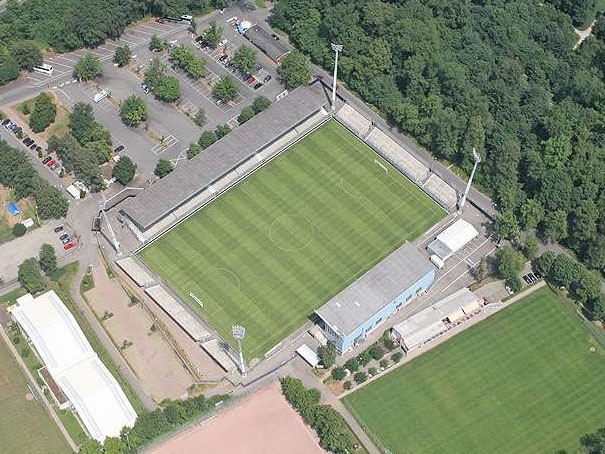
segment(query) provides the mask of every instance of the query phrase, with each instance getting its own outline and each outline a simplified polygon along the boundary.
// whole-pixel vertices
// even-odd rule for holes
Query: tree
[[[579,270],[578,263],[572,258],[564,254],[558,254],[554,260],[551,267],[549,276],[554,285],[568,287],[579,277]]]
[[[527,199],[523,204],[520,209],[520,219],[522,224],[525,229],[529,229],[536,228],[539,223],[543,220],[545,213],[544,207],[542,205],[538,200],[534,199]]]
[[[45,284],[36,260],[32,258],[26,260],[18,266],[18,279],[21,285],[30,293],[34,294],[40,292],[45,289]]]
[[[40,267],[46,275],[51,276],[55,274],[58,270],[57,265],[57,261],[55,251],[53,247],[50,244],[44,243],[41,247],[39,255],[39,263]]]
[[[114,167],[112,172],[112,176],[116,178],[121,184],[125,185],[132,181],[134,177],[137,167],[128,156],[122,156],[118,161]]]
[[[194,114],[193,120],[197,126],[202,127],[207,123],[207,117],[204,109],[203,108],[199,108],[195,115]]]
[[[278,71],[283,82],[287,89],[293,89],[299,86],[307,84],[311,76],[311,68],[307,57],[299,51],[295,50],[284,60]]]
[[[227,75],[223,75],[214,85],[212,89],[212,95],[217,99],[223,101],[227,101],[233,99],[237,96],[238,92],[238,88],[236,83],[231,76]]]
[[[218,124],[216,127],[215,132],[214,132],[217,138],[217,140],[220,139],[225,136],[231,132],[231,127],[227,124]]]
[[[523,243],[522,248],[523,253],[528,260],[532,260],[536,255],[538,251],[538,241],[535,235],[530,232],[528,232],[523,235],[522,242]]]
[[[498,238],[511,239],[517,238],[519,234],[519,229],[517,221],[513,213],[509,210],[497,216],[494,223],[494,230]]]
[[[269,107],[271,105],[271,101],[267,98],[264,96],[259,96],[254,99],[253,104],[253,108],[255,113],[257,114]]]
[[[160,159],[157,163],[154,172],[155,175],[161,179],[162,178],[163,178],[169,174],[174,170],[174,168],[173,164],[169,161],[165,159]]]
[[[74,67],[73,77],[79,80],[91,80],[97,77],[102,74],[103,69],[100,60],[96,57],[90,53],[88,53],[81,57]]]
[[[250,47],[242,44],[234,54],[232,61],[233,65],[241,71],[245,72],[250,70],[256,66],[256,52]]]
[[[196,142],[195,142],[191,144],[190,145],[187,150],[187,159],[191,159],[199,154],[202,150],[202,148],[200,144]]]
[[[203,36],[205,41],[210,47],[215,48],[221,40],[223,31],[221,27],[215,21],[211,21],[209,28],[205,32]]]
[[[65,216],[69,207],[69,203],[67,199],[58,188],[52,186],[44,180],[40,182],[39,187],[35,194],[36,201],[39,216],[43,219],[58,219]]]
[[[240,114],[237,118],[239,124],[243,124],[244,123],[250,119],[255,115],[254,111],[252,107],[248,106],[248,107],[243,108]]]
[[[114,437],[107,437],[104,442],[104,454],[127,454],[129,451],[127,442],[122,441],[120,438]]]
[[[157,57],[152,59],[146,72],[145,73],[144,80],[145,84],[149,86],[153,91],[155,88],[166,76],[167,66]]]
[[[37,44],[33,41],[29,41],[20,41],[13,44],[12,49],[12,55],[19,68],[29,71],[32,71],[34,66],[38,66],[42,64],[43,60],[41,52]]]
[[[15,58],[13,56],[6,48],[0,47],[0,85],[5,84],[15,79],[19,76],[19,68]]]
[[[344,367],[352,373],[353,373],[359,370],[360,366],[359,362],[358,362],[357,358],[351,358],[345,362]]]
[[[162,40],[156,35],[152,35],[150,39],[149,48],[149,50],[154,51],[160,51],[164,50],[164,44]]]
[[[13,226],[12,231],[13,236],[17,237],[21,237],[22,236],[26,233],[27,229],[22,223],[18,223]]]
[[[79,454],[103,454],[104,451],[102,445],[97,440],[88,438],[80,447]]]
[[[74,105],[69,116],[69,128],[72,136],[81,144],[88,143],[92,139],[94,128],[98,125],[95,120],[91,104],[79,102]]]
[[[179,100],[181,96],[179,80],[175,77],[171,76],[168,76],[161,79],[157,86],[155,86],[154,90],[154,94],[157,98],[167,102],[173,102]]]
[[[329,368],[333,366],[335,362],[337,353],[336,347],[333,343],[329,341],[326,346],[320,346],[318,349],[318,355],[321,361],[325,368]]]
[[[498,250],[496,255],[497,265],[496,264],[498,277],[507,279],[517,277],[521,270],[524,260],[521,254],[510,246],[504,246]]]
[[[567,213],[562,210],[555,210],[557,211],[550,212],[545,216],[543,231],[545,236],[551,240],[556,242],[566,238],[567,236]]]
[[[355,382],[358,384],[360,384],[364,382],[368,379],[368,376],[366,372],[360,371],[361,372],[356,372],[353,377]]]
[[[331,371],[331,375],[333,379],[339,381],[343,380],[346,376],[346,372],[344,368],[342,367],[336,367]]]
[[[34,107],[29,119],[29,124],[33,132],[38,133],[44,131],[49,125],[55,121],[57,109],[51,97],[45,93],[41,93],[35,98]]]
[[[199,140],[198,141],[198,142],[202,149],[206,149],[207,148],[218,140],[217,136],[216,135],[213,131],[204,131],[201,135]]]
[[[540,256],[534,259],[532,263],[533,270],[543,276],[549,276],[551,272],[552,266],[556,257],[555,253],[551,251],[546,251]]]
[[[104,141],[91,141],[93,142],[88,142],[85,146],[89,151],[88,155],[93,154],[96,156],[96,160],[97,164],[101,165],[107,162],[111,155],[112,150],[111,145]]]
[[[148,108],[144,99],[133,94],[124,100],[121,104],[120,113],[122,120],[126,125],[134,127],[138,126],[142,122],[146,120],[148,116]]]
[[[132,54],[130,49],[128,45],[124,45],[117,48],[114,53],[113,58],[113,62],[117,64],[119,67],[123,67],[129,64],[131,59]]]

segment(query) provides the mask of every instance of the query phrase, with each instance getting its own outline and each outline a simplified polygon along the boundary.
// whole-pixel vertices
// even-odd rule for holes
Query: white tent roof
[[[319,358],[315,351],[313,351],[310,347],[303,343],[296,351],[303,359],[313,367],[316,367],[320,362]]]
[[[462,219],[455,222],[449,227],[437,236],[436,238],[454,253],[462,248],[478,235],[478,231],[468,222]]]
[[[59,385],[74,407],[91,436],[101,442],[108,436],[118,436],[123,426],[133,426],[137,415],[117,382],[97,356],[72,315],[53,290],[35,298],[29,294],[17,299],[17,305],[11,308],[11,313],[26,332],[54,380]]]

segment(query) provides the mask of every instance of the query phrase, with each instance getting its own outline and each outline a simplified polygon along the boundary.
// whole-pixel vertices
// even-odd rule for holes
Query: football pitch
[[[605,425],[601,410],[605,404],[605,357],[603,348],[580,321],[571,304],[544,288],[476,325],[371,384],[346,397],[345,402],[379,442],[394,454],[485,454],[550,454],[565,448],[569,453],[577,452],[580,437]]]
[[[228,342],[232,342],[231,327],[235,323],[245,325],[247,333],[243,346],[246,358],[260,357],[303,324],[313,311],[407,240],[412,240],[425,232],[445,215],[444,211],[418,188],[335,121],[331,120],[141,251],[141,258],[189,304],[205,318]],[[202,306],[190,296],[190,291],[201,301]]]

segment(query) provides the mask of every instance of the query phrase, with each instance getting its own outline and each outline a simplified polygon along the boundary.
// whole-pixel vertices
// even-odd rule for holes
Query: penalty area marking
[[[204,307],[203,303],[193,292],[189,292],[189,296],[195,301],[203,308]]]
[[[374,164],[375,164],[382,168],[383,171],[388,174],[388,169],[381,163],[376,159],[374,159]]]

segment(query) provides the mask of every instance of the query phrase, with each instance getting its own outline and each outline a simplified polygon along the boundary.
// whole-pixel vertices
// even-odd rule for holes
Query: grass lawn
[[[313,311],[407,240],[412,240],[426,231],[445,215],[444,211],[414,185],[336,122],[332,121],[320,128],[142,251],[140,256],[228,341],[232,341],[231,324],[241,323],[248,329],[244,347],[247,358],[259,357],[303,324]],[[202,308],[188,295],[191,291],[204,302]],[[388,175],[376,162],[388,167]]]
[[[71,452],[65,440],[40,401],[26,399],[26,394],[30,392],[27,386],[27,381],[19,367],[10,353],[4,341],[0,339],[0,388],[0,446],[0,453],[13,454],[47,453],[60,454]]]
[[[572,305],[545,288],[537,291],[522,301],[478,324],[438,347],[345,398],[346,403],[374,437],[395,454],[485,454],[552,454],[561,448],[575,453],[581,436],[605,425],[602,409],[605,404],[605,361],[603,349],[578,318]]]

